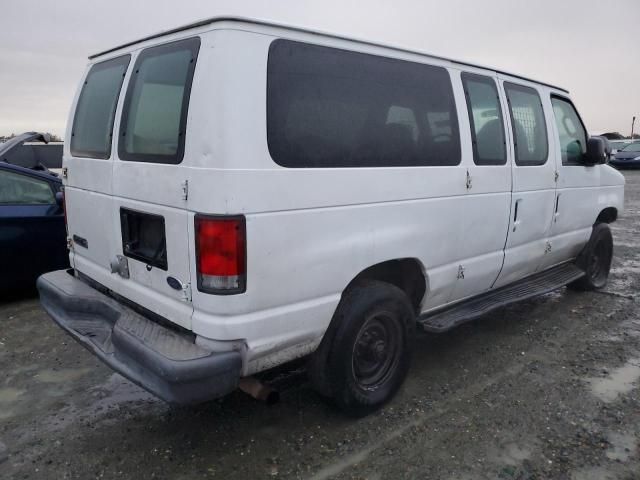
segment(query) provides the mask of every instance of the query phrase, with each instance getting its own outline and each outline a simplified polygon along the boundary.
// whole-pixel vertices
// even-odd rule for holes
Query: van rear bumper
[[[236,389],[241,372],[242,360],[239,352],[227,352],[215,353],[196,345],[189,336],[178,332],[150,320],[121,303],[107,296],[67,271],[62,270],[41,275],[37,282],[41,304],[45,310],[61,328],[115,371],[169,403],[178,404],[195,404],[221,397]]]

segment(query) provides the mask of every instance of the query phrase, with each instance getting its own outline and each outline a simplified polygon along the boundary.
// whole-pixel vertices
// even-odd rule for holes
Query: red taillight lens
[[[246,286],[246,230],[244,217],[210,217],[196,215],[195,220],[196,252],[198,287],[201,292],[223,294],[232,294],[245,292]]]

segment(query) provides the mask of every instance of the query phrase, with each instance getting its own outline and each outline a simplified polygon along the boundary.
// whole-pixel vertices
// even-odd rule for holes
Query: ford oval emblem
[[[182,283],[177,279],[171,276],[170,276],[168,277],[167,278],[167,282],[170,287],[176,290],[182,290]]]

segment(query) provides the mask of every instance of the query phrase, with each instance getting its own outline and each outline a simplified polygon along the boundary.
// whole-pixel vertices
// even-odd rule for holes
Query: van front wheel
[[[567,286],[575,290],[588,291],[603,288],[607,282],[611,265],[613,253],[613,241],[611,232],[608,224],[600,223],[594,226],[590,239],[577,261],[577,265],[585,271],[585,275]]]
[[[326,378],[329,382],[333,397],[338,406],[350,415],[359,416],[365,415],[377,409],[392,397],[398,390],[405,378],[409,368],[411,357],[410,345],[415,322],[414,312],[409,299],[403,291],[391,284],[377,281],[368,281],[352,288],[342,300],[336,312],[337,327],[326,363]]]

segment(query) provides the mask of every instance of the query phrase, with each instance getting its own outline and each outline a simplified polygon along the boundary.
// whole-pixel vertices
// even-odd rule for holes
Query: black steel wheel
[[[570,284],[569,287],[577,290],[588,291],[603,288],[607,283],[613,256],[613,241],[611,232],[608,224],[600,223],[594,226],[590,240],[577,260],[577,265],[585,271],[585,276]]]
[[[375,389],[386,382],[389,376],[394,372],[400,357],[400,339],[402,335],[402,326],[394,319],[393,314],[386,312],[380,312],[366,319],[357,336],[352,353],[352,365],[354,378],[363,389]]]
[[[332,321],[334,329],[330,337],[326,359],[323,363],[321,375],[324,387],[319,391],[332,398],[342,410],[353,416],[362,416],[374,411],[392,398],[403,382],[410,366],[412,333],[415,327],[415,313],[407,295],[394,285],[378,281],[367,281],[353,287],[344,295]],[[317,364],[314,369],[316,376],[319,369]]]

